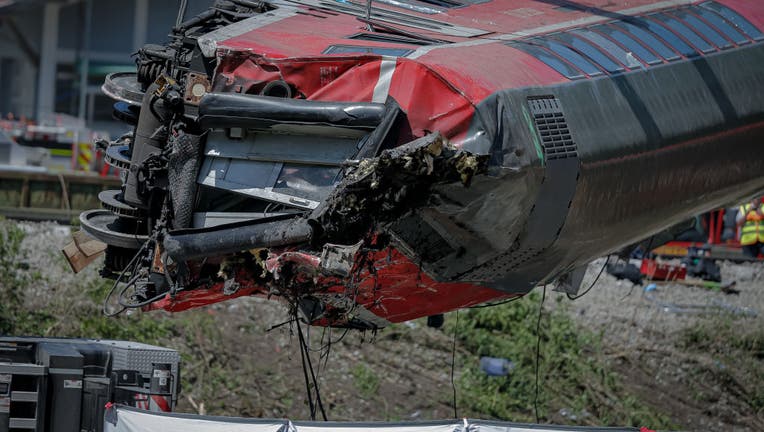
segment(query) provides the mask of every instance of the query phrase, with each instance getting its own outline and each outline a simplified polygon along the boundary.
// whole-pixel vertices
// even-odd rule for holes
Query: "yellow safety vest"
[[[744,224],[741,229],[740,238],[740,244],[744,246],[747,245],[752,245],[758,242],[760,243],[764,243],[764,221],[750,220],[746,219]],[[739,210],[745,218],[751,207],[750,203],[740,206]],[[764,213],[764,203],[761,207]]]

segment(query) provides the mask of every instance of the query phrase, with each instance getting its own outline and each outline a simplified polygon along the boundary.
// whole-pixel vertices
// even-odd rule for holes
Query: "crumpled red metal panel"
[[[356,102],[370,102],[375,88],[380,79],[381,56],[373,55],[345,56],[327,56],[303,58],[271,59],[248,53],[237,53],[221,58],[212,91],[258,93],[267,82],[280,79],[292,84],[300,94],[310,100]],[[436,72],[422,64],[415,61],[398,58],[389,88],[389,95],[395,99],[406,114],[414,136],[419,137],[434,131],[440,131],[443,136],[458,141],[465,134],[474,113],[474,106],[466,96]]]
[[[461,307],[467,307],[484,302],[512,297],[513,295],[465,282],[438,282],[429,277],[417,264],[394,248],[388,247],[381,251],[364,253],[360,251],[356,256],[352,275],[344,279],[321,274],[319,256],[294,250],[270,254],[265,263],[266,270],[278,281],[284,268],[289,267],[290,284],[309,284],[315,289],[314,293],[335,294],[364,308],[378,317],[393,323],[446,312]],[[149,306],[147,310],[162,309],[172,312],[177,312],[222,301],[249,295],[268,295],[271,291],[270,287],[253,280],[250,273],[239,271],[234,278],[239,287],[235,293],[224,294],[224,282],[217,283],[208,288],[179,292],[173,298],[168,294],[165,298]],[[343,325],[347,322],[339,315],[332,314],[334,318],[315,320],[314,325]]]
[[[463,307],[467,307],[493,300],[508,298],[513,295],[465,282],[437,282],[430,277],[414,262],[394,248],[389,247],[381,251],[373,253],[364,258],[367,262],[351,282],[346,280],[342,285],[336,285],[328,289],[328,292],[339,293],[353,296],[357,303],[376,315],[391,322],[402,322],[424,316],[439,314]]]

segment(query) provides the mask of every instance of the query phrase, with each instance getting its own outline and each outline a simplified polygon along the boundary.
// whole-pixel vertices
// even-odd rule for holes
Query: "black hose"
[[[288,219],[273,218],[273,220],[260,220],[243,224],[232,224],[197,230],[186,230],[168,234],[164,240],[164,247],[167,254],[177,262],[208,257],[212,255],[223,255],[256,248],[285,246],[310,242],[313,233],[312,229],[305,218],[294,219],[293,217]]]

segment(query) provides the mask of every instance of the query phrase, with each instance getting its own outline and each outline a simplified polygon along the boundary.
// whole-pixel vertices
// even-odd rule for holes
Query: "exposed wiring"
[[[546,285],[543,285],[542,298],[539,307],[536,330],[537,334],[536,354],[535,365],[535,385],[534,408],[536,423],[539,423],[538,401],[539,391],[539,377],[540,359],[541,337],[541,333],[540,333],[542,313],[546,295]]]
[[[129,268],[133,267],[139,257],[151,240],[149,238],[140,248],[129,262],[123,269],[115,281],[106,297],[104,299],[102,311],[106,316],[110,317],[115,316],[123,312],[128,307],[124,307],[118,299],[118,301],[123,308],[115,312],[108,312],[108,303],[120,282]],[[136,275],[126,283],[129,285],[134,283],[138,276]],[[124,291],[124,290],[120,292],[120,296]]]
[[[476,309],[490,307],[497,306],[513,302],[518,300],[524,297],[527,294],[523,294],[508,299],[496,302],[490,303],[481,304],[473,306],[467,307],[470,309]]]
[[[128,309],[133,309],[142,307],[152,303],[166,296],[168,292],[163,292],[153,297],[143,301],[135,303],[129,303],[123,302],[124,297],[123,295],[132,284],[128,284],[122,289],[118,298],[118,302],[123,308]],[[137,275],[135,279],[137,279]]]
[[[310,356],[310,351],[302,331],[299,318],[295,317],[295,321],[297,328],[300,346],[303,371],[306,382],[306,388],[311,414],[311,419],[315,421],[316,407],[320,410],[324,421],[328,421],[321,397],[320,390]],[[315,390],[315,405],[314,403],[312,393],[310,389],[311,385],[311,378],[313,387]],[[308,372],[311,374],[309,379]],[[295,316],[297,313],[295,310]]]
[[[308,374],[305,358],[305,353],[303,348],[302,341],[301,331],[298,323],[298,331],[300,334],[300,349],[301,361],[305,384],[306,390],[306,395],[308,399],[309,406],[311,418],[311,420],[315,420],[315,411],[310,384],[310,380]],[[296,322],[300,322],[297,319]]]
[[[582,297],[588,293],[596,284],[606,268],[608,264],[610,259],[610,255],[608,255],[607,259],[600,270],[595,279],[585,291],[579,295],[573,296],[569,293],[565,293],[569,300],[576,300]]]
[[[451,363],[450,380],[452,388],[453,396],[453,401],[454,418],[457,419],[459,418],[458,414],[457,403],[457,392],[455,384],[454,376],[455,368],[455,356],[457,339],[457,335],[459,320],[459,311],[457,308],[456,313],[456,320],[453,335],[452,354]]]
[[[285,325],[293,323],[295,320],[295,318],[291,318],[288,320],[283,322],[272,326],[267,329],[266,332],[269,332],[273,330],[281,327]]]

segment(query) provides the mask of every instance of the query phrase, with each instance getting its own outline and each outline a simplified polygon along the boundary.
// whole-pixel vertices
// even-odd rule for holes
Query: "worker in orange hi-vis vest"
[[[764,253],[764,205],[760,196],[745,204],[740,206],[736,220],[740,235],[740,243],[745,254],[752,257],[757,257],[760,253]]]

